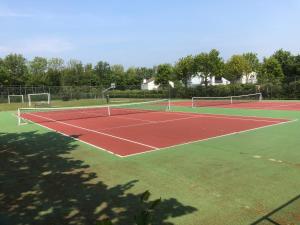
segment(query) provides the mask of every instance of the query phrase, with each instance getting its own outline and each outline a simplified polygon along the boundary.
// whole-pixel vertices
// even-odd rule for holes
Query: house
[[[251,72],[248,76],[244,75],[243,74],[239,81],[239,83],[244,84],[256,84],[257,82],[257,73],[255,72]]]
[[[216,86],[217,85],[225,85],[230,84],[230,81],[229,81],[222,77],[219,79],[214,76],[210,77],[208,77],[208,85]],[[200,85],[204,85],[205,81],[203,77],[200,75],[196,75],[198,76],[193,76],[188,82],[188,87],[195,87]]]
[[[141,85],[141,89],[144,90],[158,90],[160,85],[156,85],[155,83],[155,79],[153,78],[149,78],[151,79],[146,80],[148,79],[144,79],[142,84]],[[169,82],[170,86],[174,87],[174,82],[170,81]]]
[[[155,82],[154,78],[149,78],[151,79],[146,80],[148,79],[144,79],[142,84],[141,85],[141,89],[144,90],[157,90],[159,87],[159,85],[156,85]]]

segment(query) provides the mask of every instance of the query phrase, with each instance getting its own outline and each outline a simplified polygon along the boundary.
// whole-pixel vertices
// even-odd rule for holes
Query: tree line
[[[226,62],[220,55],[220,51],[213,49],[209,52],[204,52],[194,55],[190,55],[180,58],[173,64],[161,64],[151,68],[143,67],[131,67],[126,69],[121,65],[110,65],[108,62],[100,61],[94,65],[90,63],[84,64],[81,61],[72,59],[66,62],[60,58],[53,58],[49,59],[42,57],[35,57],[30,61],[20,54],[10,54],[0,59],[0,85],[15,85],[38,86],[42,85],[49,86],[99,86],[108,87],[112,83],[116,83],[118,87],[135,86],[139,86],[143,79],[155,78],[155,83],[159,84],[163,87],[169,85],[169,81],[174,81],[176,85],[187,86],[190,79],[194,76],[201,76],[204,81],[204,85],[208,86],[209,78],[213,76],[217,78],[224,77],[233,84],[237,83],[243,74],[248,78],[252,72],[257,72],[259,84],[280,85],[292,81],[296,77],[300,76],[300,55],[293,55],[291,52],[281,49],[277,51],[269,57],[264,57],[261,62],[255,53],[250,52],[238,55],[232,55]]]

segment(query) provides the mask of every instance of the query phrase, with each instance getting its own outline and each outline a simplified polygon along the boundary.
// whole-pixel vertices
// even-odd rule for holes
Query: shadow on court
[[[88,166],[81,161],[66,156],[77,146],[75,140],[63,136],[53,132],[39,133],[32,131],[33,132],[15,133],[0,133],[0,225],[20,224],[18,225],[32,224],[96,224],[97,220],[109,217],[116,224],[120,225],[133,224],[133,218],[139,205],[139,200],[140,194],[134,194],[129,192],[133,186],[138,184],[137,180],[128,181],[127,183],[121,184],[111,187],[102,182],[95,181],[95,177],[99,179],[98,174],[91,172],[87,172]],[[164,199],[157,209],[157,213],[153,224],[162,224],[166,225],[173,224],[166,221],[170,218],[175,217],[179,217],[196,211],[197,209],[191,206],[184,205],[174,198]]]
[[[275,209],[249,225],[261,225],[265,224],[282,225],[286,225],[290,224],[291,225],[295,224],[300,224],[300,195],[298,195]]]

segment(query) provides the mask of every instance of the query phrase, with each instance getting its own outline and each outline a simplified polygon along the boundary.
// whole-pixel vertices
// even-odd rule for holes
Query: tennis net
[[[262,96],[261,93],[253,93],[255,94],[250,94],[234,96],[218,97],[193,97],[192,100],[192,107],[205,107],[223,105],[236,104],[254,102],[258,102],[262,100]]]
[[[74,107],[40,108],[18,108],[18,125],[23,124],[28,122],[26,121],[39,122],[37,123],[46,122],[74,120],[93,118],[114,116],[131,114],[144,113],[154,112],[161,111],[166,111],[170,109],[170,101],[167,99],[163,99],[161,100],[157,100],[144,102],[140,102],[124,104],[115,105],[95,106]]]

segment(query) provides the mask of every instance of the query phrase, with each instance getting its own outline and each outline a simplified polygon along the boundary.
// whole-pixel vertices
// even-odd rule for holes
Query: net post
[[[32,95],[28,94],[28,105],[31,106],[31,96]]]
[[[263,101],[262,100],[262,93],[259,93],[259,102]]]
[[[8,94],[8,104],[10,104],[10,96]]]
[[[233,96],[231,96],[230,99],[230,104],[233,104]]]
[[[50,105],[50,100],[51,96],[50,98],[50,93],[48,93],[48,100],[47,104]]]
[[[18,120],[18,125],[21,125],[21,116],[20,109],[19,107],[17,112]]]
[[[194,108],[194,98],[192,96],[192,108]]]
[[[168,105],[167,110],[170,111],[171,107],[171,101],[172,100],[168,99]]]
[[[111,116],[110,106],[108,104],[107,108],[108,116]]]

